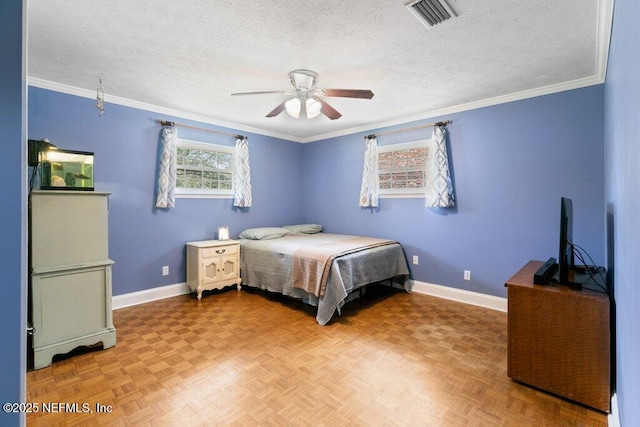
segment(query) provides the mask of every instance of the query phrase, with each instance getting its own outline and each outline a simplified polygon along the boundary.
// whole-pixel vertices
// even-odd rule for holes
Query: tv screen
[[[574,267],[573,236],[573,211],[571,198],[561,197],[561,208],[559,242],[558,273],[558,282],[562,284],[569,284],[569,273]]]

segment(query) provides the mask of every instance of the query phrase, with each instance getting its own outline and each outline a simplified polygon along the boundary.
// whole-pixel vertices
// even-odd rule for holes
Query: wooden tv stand
[[[533,275],[544,262],[530,261],[506,282],[508,293],[508,376],[514,380],[533,386],[605,412],[610,411],[610,303],[607,294],[586,290],[576,290],[560,285],[533,285]]]

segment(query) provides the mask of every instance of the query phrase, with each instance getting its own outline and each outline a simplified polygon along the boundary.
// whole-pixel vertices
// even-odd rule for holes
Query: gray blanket
[[[293,286],[304,290],[318,297],[323,297],[332,263],[335,258],[356,252],[361,251],[375,247],[398,243],[393,241],[384,239],[346,236],[344,239],[329,243],[324,243],[297,249],[294,254],[293,263]]]
[[[330,320],[334,312],[340,310],[350,292],[364,285],[392,278],[398,276],[402,276],[402,285],[407,292],[411,292],[411,283],[408,279],[409,272],[404,253],[400,244],[382,246],[337,257],[333,260],[328,277],[324,296],[319,298],[301,289],[293,288],[293,255],[297,249],[342,240],[346,237],[358,237],[326,233],[308,234],[289,234],[276,239],[264,240],[241,240],[241,275],[244,285],[274,292],[300,299],[318,307],[316,319],[319,324],[324,325]]]

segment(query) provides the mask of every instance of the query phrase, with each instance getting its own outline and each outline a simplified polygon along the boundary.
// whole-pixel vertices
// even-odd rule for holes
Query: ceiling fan
[[[325,101],[321,97],[337,97],[371,99],[374,95],[371,90],[347,89],[317,89],[318,74],[313,71],[305,69],[292,70],[288,75],[290,80],[291,91],[266,91],[250,92],[232,93],[231,96],[248,95],[273,94],[295,95],[294,97],[283,102],[266,115],[266,117],[275,117],[285,110],[291,116],[298,119],[303,111],[309,119],[316,117],[321,113],[331,120],[339,119],[342,115]]]

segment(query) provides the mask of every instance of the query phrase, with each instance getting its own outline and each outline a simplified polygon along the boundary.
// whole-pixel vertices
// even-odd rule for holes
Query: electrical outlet
[[[419,263],[419,259],[417,255],[414,255],[413,258],[413,263],[414,265],[418,265]]]
[[[168,276],[169,274],[169,266],[163,266],[162,269],[162,275],[164,276]]]
[[[463,277],[465,281],[470,281],[471,279],[471,271],[469,270],[464,270],[464,275]]]

